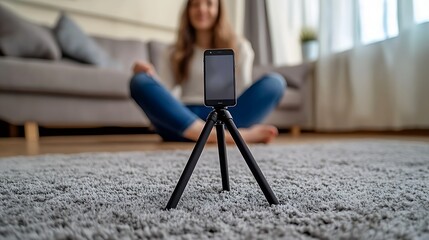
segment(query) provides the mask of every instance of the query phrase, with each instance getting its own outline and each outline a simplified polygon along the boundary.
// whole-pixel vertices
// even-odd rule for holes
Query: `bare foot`
[[[239,130],[240,134],[244,140],[248,143],[268,143],[274,140],[278,135],[278,130],[275,126],[263,124],[258,124],[248,128],[240,128]],[[184,137],[185,137],[196,142],[200,135],[205,123],[201,120],[196,120],[184,133]],[[210,134],[207,140],[207,143],[217,143],[216,131],[213,129]],[[225,139],[227,143],[234,143],[233,139],[227,130],[225,134]]]
[[[241,129],[240,128],[240,132],[244,140],[248,143],[269,143],[275,139],[278,135],[278,130],[275,126],[263,124],[258,124],[249,128]]]

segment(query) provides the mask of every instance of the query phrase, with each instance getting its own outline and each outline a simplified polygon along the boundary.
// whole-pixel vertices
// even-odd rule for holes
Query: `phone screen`
[[[205,94],[205,102],[207,106],[231,106],[235,105],[235,87],[234,56],[232,50],[206,50],[204,57],[204,64]]]

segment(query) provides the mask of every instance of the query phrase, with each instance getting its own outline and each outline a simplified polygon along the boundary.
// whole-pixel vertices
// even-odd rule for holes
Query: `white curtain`
[[[320,46],[320,56],[317,63],[316,106],[316,130],[380,130],[414,128],[429,128],[429,49],[429,23],[416,24],[415,12],[416,8],[412,5],[422,1],[398,0],[320,0],[319,42]]]
[[[382,130],[416,128],[429,128],[429,122],[429,85],[429,0],[266,0],[274,64],[279,65],[294,65],[302,62],[300,40],[300,32],[303,27],[312,27],[319,30],[319,58],[317,62],[316,74],[315,129],[332,131],[343,130]]]
[[[269,31],[266,4],[266,0],[247,0],[245,5],[244,24],[244,35],[250,42],[252,46],[255,53],[254,65],[268,65],[273,63],[271,40],[271,35]]]
[[[300,36],[300,33],[303,27],[317,28],[319,5],[319,0],[266,0],[266,5],[268,16],[268,20],[271,37],[271,44],[273,51],[273,63],[276,65],[294,65],[302,63]]]

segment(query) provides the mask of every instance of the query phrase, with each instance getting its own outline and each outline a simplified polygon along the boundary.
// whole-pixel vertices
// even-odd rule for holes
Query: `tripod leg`
[[[201,154],[206,143],[210,133],[213,127],[217,120],[217,113],[213,111],[208,117],[205,125],[198,139],[189,159],[176,186],[168,203],[167,204],[166,209],[170,209],[176,207],[191,176]]]
[[[229,179],[228,172],[227,157],[225,140],[224,125],[223,123],[218,121],[216,125],[217,134],[217,138],[219,157],[221,171],[222,183],[222,187],[224,191],[230,191]]]
[[[224,122],[228,129],[236,144],[244,158],[247,164],[255,178],[264,194],[267,200],[271,204],[279,204],[278,200],[270,187],[263,174],[250,151],[241,136],[237,128],[234,123],[230,114],[227,110],[224,110],[222,114],[219,116],[220,120]]]

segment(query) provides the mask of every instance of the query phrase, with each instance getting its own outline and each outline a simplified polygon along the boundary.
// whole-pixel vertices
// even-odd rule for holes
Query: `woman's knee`
[[[287,83],[285,79],[281,74],[273,72],[274,73],[269,73],[265,75],[264,76],[261,80],[262,82],[263,80],[263,84],[266,91],[270,92],[270,94],[278,94],[283,95],[284,92],[287,87]]]
[[[133,76],[130,81],[130,87],[132,87],[136,85],[143,85],[149,83],[151,83],[155,80],[152,77],[147,74],[143,72],[139,73],[138,73]]]
[[[138,73],[134,75],[131,79],[129,84],[131,96],[132,96],[136,93],[141,91],[145,89],[147,85],[152,84],[156,81],[152,77],[147,74],[142,72],[143,73]]]
[[[270,85],[275,86],[280,89],[284,89],[283,90],[287,87],[287,83],[284,77],[280,74],[275,72],[273,72],[266,74],[264,77],[270,81]]]

